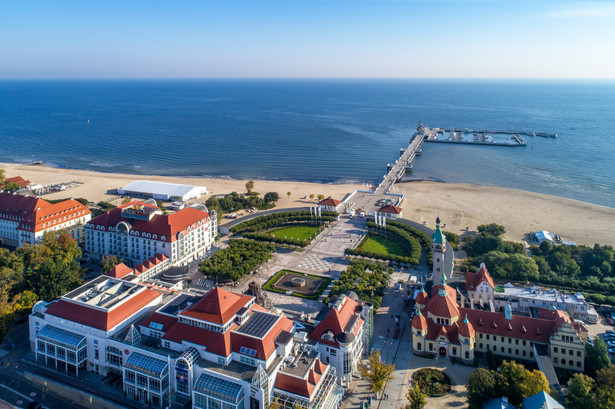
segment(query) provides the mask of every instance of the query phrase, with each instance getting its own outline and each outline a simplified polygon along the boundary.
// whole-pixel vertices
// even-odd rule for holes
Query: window
[[[581,367],[581,361],[577,361],[576,365],[578,366],[576,367]]]
[[[571,349],[569,349],[569,355],[572,355],[570,356],[574,355],[574,351]]]
[[[558,363],[558,359],[556,356],[553,360],[555,364],[556,363],[557,364]]]
[[[225,359],[221,357],[218,357],[218,364],[224,365],[225,363]]]
[[[453,347],[453,355],[456,355],[457,354],[457,350],[456,347]]]
[[[127,382],[134,383],[135,381],[135,373],[131,371],[126,371],[126,373],[125,377]]]
[[[581,351],[577,351],[577,357],[581,357]]]
[[[483,344],[481,342],[479,345],[480,350],[481,349],[483,348]]]
[[[465,359],[469,359],[469,352],[467,351],[465,351]]]
[[[246,364],[253,366],[256,366],[255,359],[240,355],[240,362]]]
[[[422,349],[422,345],[423,344],[419,343],[417,345],[417,350],[421,351],[420,350]]]
[[[94,351],[94,359],[97,360],[99,359],[99,351],[100,350],[96,349]]]
[[[330,351],[330,355],[332,356],[336,356],[336,351],[337,353],[336,349],[331,348]]]
[[[146,376],[141,374],[137,374],[137,385],[145,387],[147,386],[147,378]]]
[[[558,353],[558,347],[554,347],[554,349],[553,347],[554,353]]]

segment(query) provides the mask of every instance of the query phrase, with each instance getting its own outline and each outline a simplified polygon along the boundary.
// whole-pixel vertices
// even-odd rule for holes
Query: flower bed
[[[451,390],[451,380],[445,373],[437,369],[431,368],[424,368],[417,371],[413,374],[413,379],[419,386],[424,393],[431,397],[439,397],[448,394]]]

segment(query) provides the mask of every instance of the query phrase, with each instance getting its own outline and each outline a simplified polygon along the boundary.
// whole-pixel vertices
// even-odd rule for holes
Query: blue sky
[[[0,78],[186,78],[271,77],[496,78],[615,78],[615,1],[432,0],[281,0],[157,1],[153,0],[107,1],[19,1],[1,0],[0,5]]]

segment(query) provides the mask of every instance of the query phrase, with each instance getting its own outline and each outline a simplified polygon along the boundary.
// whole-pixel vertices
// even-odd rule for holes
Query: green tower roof
[[[437,244],[443,244],[445,239],[440,227],[440,221],[439,216],[436,220],[436,230],[432,236],[432,240]]]

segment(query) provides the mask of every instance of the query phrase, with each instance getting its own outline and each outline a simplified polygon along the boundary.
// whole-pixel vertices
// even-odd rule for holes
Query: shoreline
[[[479,224],[497,223],[506,226],[505,239],[519,241],[530,231],[543,230],[560,234],[563,239],[590,246],[595,243],[615,245],[615,209],[577,200],[521,190],[488,186],[432,181],[410,181],[396,183],[390,193],[402,193],[406,196],[401,204],[404,218],[432,226],[438,214],[447,230],[461,235],[474,231]],[[75,181],[82,182],[81,186],[42,196],[43,199],[82,197],[94,202],[114,198],[113,190],[123,186],[135,179],[139,179],[206,186],[208,193],[197,201],[204,202],[210,195],[223,195],[233,192],[244,193],[247,179],[176,176],[142,175],[73,169],[15,163],[0,163],[0,168],[5,169],[7,177],[20,176],[34,183],[47,184]],[[366,184],[356,183],[327,183],[258,179],[253,179],[258,193],[277,192],[280,197],[277,207],[286,208],[314,206],[318,199],[309,199],[310,194],[329,196],[341,200],[354,190],[366,190]]]

